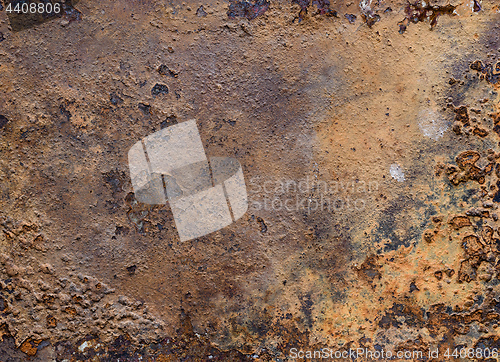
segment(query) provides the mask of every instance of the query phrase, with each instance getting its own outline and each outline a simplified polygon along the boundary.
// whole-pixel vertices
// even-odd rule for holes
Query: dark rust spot
[[[252,20],[261,15],[265,13],[269,9],[270,2],[266,0],[244,1],[236,1],[232,0],[230,4],[227,14],[229,18],[233,19],[237,17],[244,17],[250,20]]]
[[[400,28],[399,33],[404,33],[410,21],[411,22],[416,23],[424,21],[428,19],[430,23],[431,29],[435,27],[437,23],[438,19],[441,15],[452,15],[456,8],[457,7],[449,4],[440,6],[441,5],[433,5],[429,2],[422,0],[418,0],[414,2],[409,1],[406,7],[406,11],[407,15],[403,21],[399,23]]]
[[[336,11],[330,9],[330,4],[329,0],[313,0],[311,4],[316,5],[318,10],[318,14],[337,17],[338,15]],[[297,17],[299,23],[304,19],[307,13],[307,10],[311,3],[311,0],[292,0],[292,4],[298,4],[301,9]]]
[[[0,115],[0,129],[2,129],[9,121],[4,115]]]
[[[146,115],[150,115],[151,113],[151,106],[148,104],[143,103],[139,103],[138,106],[141,111]]]
[[[360,267],[356,269],[357,274],[360,279],[365,281],[369,283],[374,289],[376,281],[381,279],[382,275],[380,269],[381,271],[381,265],[379,262],[379,256],[373,255],[366,259]]]
[[[158,83],[152,88],[151,93],[153,96],[157,96],[161,94],[168,94],[169,90],[167,86],[168,85]]]
[[[262,218],[260,217],[258,217],[257,220],[258,223],[260,224],[261,228],[260,232],[262,233],[266,233],[268,229],[266,224]]]
[[[351,14],[346,14],[344,15],[347,20],[352,24],[355,23],[357,17],[355,16],[357,15]]]
[[[196,14],[199,17],[203,17],[207,16],[207,14],[205,10],[204,9],[203,5],[199,5],[201,6],[197,9]]]
[[[176,78],[178,75],[178,73],[172,70],[167,66],[163,64],[159,66],[158,71],[159,74],[165,76],[169,75],[168,76]]]
[[[437,280],[441,280],[443,276],[443,272],[441,271],[436,271],[434,274]]]
[[[478,12],[482,9],[480,4],[480,0],[474,0],[474,3],[473,8],[474,12]]]
[[[127,270],[129,274],[130,275],[134,275],[137,269],[137,266],[136,265],[132,265],[128,267],[127,266]]]

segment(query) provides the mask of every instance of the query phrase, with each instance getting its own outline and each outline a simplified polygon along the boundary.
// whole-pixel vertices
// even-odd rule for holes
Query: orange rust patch
[[[36,356],[38,345],[44,340],[40,339],[36,340],[30,338],[21,344],[21,345],[19,349],[26,354],[30,356]]]
[[[77,313],[76,309],[72,307],[66,307],[65,310],[65,312],[71,315],[71,316],[75,316]]]
[[[48,328],[55,328],[57,325],[57,321],[55,317],[51,315],[47,315],[46,320],[46,324]]]
[[[458,229],[469,226],[472,226],[472,224],[468,216],[454,216],[449,222],[450,225],[454,228],[458,230]]]

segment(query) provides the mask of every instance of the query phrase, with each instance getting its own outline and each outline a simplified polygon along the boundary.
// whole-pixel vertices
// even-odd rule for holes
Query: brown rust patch
[[[460,229],[464,227],[472,226],[472,224],[469,217],[465,216],[454,216],[449,222],[450,225],[455,229]]]
[[[229,8],[227,14],[229,18],[241,17],[245,17],[249,20],[252,20],[266,12],[270,6],[270,2],[266,0],[261,0],[243,1],[231,0]]]
[[[23,342],[19,348],[20,350],[29,356],[35,356],[38,350],[38,347],[42,341],[41,339],[39,340],[35,340],[30,338]]]
[[[46,319],[46,323],[48,328],[55,328],[57,325],[57,321],[55,317],[51,315],[47,315]]]
[[[405,19],[398,24],[400,29],[399,31],[402,35],[405,32],[410,22],[416,23],[428,20],[432,30],[437,24],[438,18],[443,15],[452,15],[457,6],[449,4],[443,5],[437,4],[433,5],[431,1],[417,0],[413,2],[409,0],[406,6],[406,15]]]

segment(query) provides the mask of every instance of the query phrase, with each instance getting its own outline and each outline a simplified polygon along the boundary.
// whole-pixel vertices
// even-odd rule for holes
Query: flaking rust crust
[[[500,348],[500,226],[498,206],[500,199],[500,7],[494,0],[370,1],[252,1],[164,2],[118,0],[69,2],[65,15],[18,27],[0,10],[0,361],[281,361],[290,359],[290,349],[358,348],[404,351],[454,348],[458,346]],[[144,205],[135,200],[127,166],[127,151],[140,139],[164,127],[195,118],[208,155],[232,155],[243,165],[251,206],[245,216],[227,228],[195,240],[180,243],[170,207]],[[317,184],[299,196],[323,204],[326,196],[359,202],[356,207],[314,209],[258,208],[258,201],[297,196],[261,187],[271,180],[311,180]],[[323,183],[342,185],[331,195],[321,191]]]

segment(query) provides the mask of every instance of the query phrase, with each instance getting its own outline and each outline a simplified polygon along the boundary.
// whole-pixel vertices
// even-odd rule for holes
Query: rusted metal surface
[[[442,361],[446,350],[457,348],[500,348],[499,315],[500,240],[498,214],[500,198],[500,97],[500,9],[496,1],[294,1],[166,2],[120,0],[112,2],[67,2],[64,15],[21,22],[0,11],[0,265],[1,361],[277,361],[292,360],[291,349],[304,350],[366,348],[371,351],[440,351]],[[133,144],[155,131],[189,119],[196,119],[207,154],[235,156],[243,166],[251,205],[245,216],[225,229],[181,244],[169,205],[145,205],[135,200],[127,165],[127,152]]]

